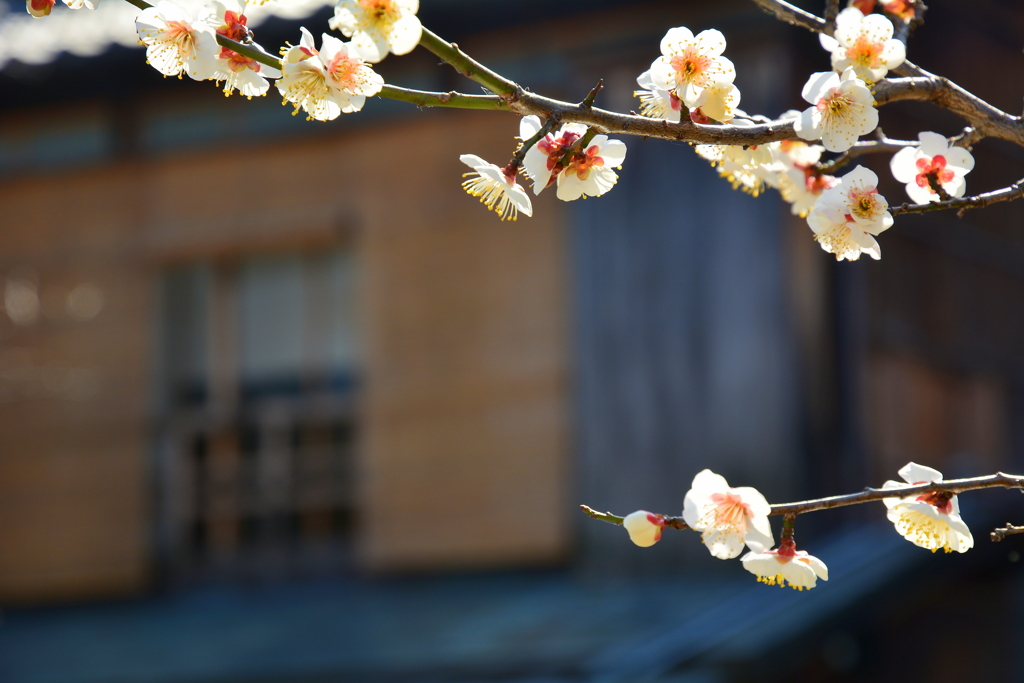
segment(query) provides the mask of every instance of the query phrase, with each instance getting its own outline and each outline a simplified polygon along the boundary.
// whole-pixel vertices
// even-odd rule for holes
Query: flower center
[[[332,81],[341,88],[355,93],[362,84],[361,68],[363,64],[361,59],[346,56],[338,52],[327,66],[327,71]]]
[[[714,510],[715,522],[716,526],[746,529],[746,519],[753,516],[750,506],[742,501],[741,496],[730,491],[726,493],[715,493],[710,496],[711,501],[715,504]]]
[[[193,29],[186,23],[179,21],[168,21],[166,32],[167,41],[176,48],[181,55],[189,54],[194,51],[194,44]]]
[[[567,175],[575,174],[579,180],[586,180],[590,173],[590,168],[604,166],[604,159],[596,154],[600,151],[597,145],[593,145],[582,153],[574,155],[565,171]]]
[[[816,107],[821,113],[824,125],[829,126],[847,123],[854,116],[853,101],[846,95],[839,91],[834,91],[817,101]]]
[[[359,5],[365,12],[366,16],[370,23],[379,25],[382,29],[386,30],[396,21],[401,17],[401,9],[395,4],[394,0],[359,0]]]
[[[879,207],[877,197],[877,189],[873,187],[869,187],[861,190],[853,189],[848,194],[847,204],[853,217],[859,218],[865,220],[873,220],[879,211]]]
[[[679,84],[684,84],[688,82],[693,82],[699,85],[706,79],[706,73],[711,64],[711,59],[705,55],[699,54],[694,47],[690,46],[680,55],[672,57],[671,66],[676,72],[676,79]]]
[[[866,68],[878,68],[881,64],[880,56],[885,44],[878,42],[871,42],[866,36],[860,35],[856,40],[853,45],[846,49],[846,57],[859,66]]]
[[[937,155],[931,159],[925,158],[921,158],[916,161],[916,165],[918,173],[915,177],[915,181],[918,186],[922,188],[928,187],[933,194],[936,193],[929,179],[934,179],[939,184],[943,184],[948,183],[954,180],[955,176],[952,170],[947,168],[947,163],[943,155]]]

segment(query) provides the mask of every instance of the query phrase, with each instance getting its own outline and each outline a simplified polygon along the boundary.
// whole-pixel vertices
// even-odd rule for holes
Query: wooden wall
[[[153,292],[163,270],[171,264],[348,242],[360,261],[365,357],[361,405],[360,496],[357,543],[361,566],[373,571],[533,564],[563,557],[568,547],[564,319],[564,251],[557,207],[551,201],[538,219],[502,224],[462,190],[459,154],[472,152],[497,161],[511,154],[517,121],[486,115],[438,118],[424,113],[409,124],[355,130],[323,123],[325,135],[280,144],[192,153],[0,182],[0,274],[23,271],[37,279],[43,303],[83,281],[98,285],[106,303],[89,322],[64,320],[58,312],[21,327],[6,323],[0,357],[0,601],[21,601],[135,592],[146,588],[153,565],[151,437],[156,316]],[[57,384],[55,367],[70,377],[66,391]]]

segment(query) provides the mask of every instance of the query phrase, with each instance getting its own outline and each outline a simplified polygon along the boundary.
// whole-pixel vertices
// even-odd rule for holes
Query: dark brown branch
[[[906,141],[883,138],[879,140],[869,140],[856,142],[850,149],[831,160],[817,164],[816,168],[819,173],[831,174],[850,163],[855,158],[866,154],[877,153],[894,153],[906,147],[916,147],[920,143],[916,141]]]
[[[1024,124],[1019,116],[1012,116],[987,103],[949,80],[917,69],[923,75],[906,78],[886,79],[876,84],[874,96],[878,105],[900,100],[913,100],[928,101],[957,114],[970,123],[975,130],[971,140],[972,144],[982,137],[997,137],[1024,147]]]
[[[770,515],[796,515],[809,512],[877,501],[887,498],[902,498],[940,492],[957,494],[967,491],[995,487],[1024,489],[1024,476],[999,473],[991,475],[960,479],[948,480],[918,485],[904,485],[897,488],[867,488],[857,493],[834,496],[791,503],[772,505]],[[600,513],[582,504],[581,509],[591,517],[615,524],[621,525],[624,518],[610,513]],[[687,528],[681,517],[664,515],[667,527],[678,528],[680,523]]]
[[[1024,526],[1015,526],[1008,523],[1005,527],[997,528],[990,533],[990,537],[993,542],[998,542],[1002,540],[1007,536],[1022,533],[1024,533]]]
[[[906,204],[888,209],[892,215],[911,213],[919,213],[942,210],[957,209],[961,216],[967,209],[982,208],[998,202],[1009,201],[1021,198],[1024,194],[1024,178],[1009,186],[999,190],[970,197],[957,198],[925,204]]]
[[[822,32],[832,35],[834,28],[828,31],[827,22],[823,19],[781,0],[753,0],[753,2],[769,13],[781,20],[790,24],[802,27],[815,32]]]

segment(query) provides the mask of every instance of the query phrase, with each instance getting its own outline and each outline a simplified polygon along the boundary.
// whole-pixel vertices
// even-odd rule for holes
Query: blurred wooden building
[[[1019,453],[1024,299],[1024,202],[966,215],[900,219],[882,238],[882,262],[835,265],[777,199],[736,194],[684,146],[632,139],[619,184],[608,196],[568,205],[542,194],[533,218],[502,224],[459,188],[464,152],[498,162],[514,151],[515,116],[426,110],[380,100],[331,124],[299,120],[272,95],[262,101],[223,97],[212,84],[160,79],[137,50],[115,46],[92,58],[63,55],[39,66],[10,61],[0,73],[0,267],[5,315],[0,316],[0,602],[26,602],[136,593],[166,582],[349,571],[392,572],[542,566],[574,561],[624,569],[639,561],[604,528],[577,520],[579,502],[616,510],[678,510],[693,473],[707,466],[759,487],[772,499],[879,483],[910,459],[964,474],[1009,467]],[[796,105],[803,74],[828,68],[813,39],[739,1],[700,7],[671,2],[513,3],[499,8],[452,0],[423,4],[423,21],[473,54],[535,90],[577,100],[601,77],[609,109],[636,109],[632,92],[667,26],[717,27],[727,34],[746,109],[774,114]],[[1019,50],[1007,40],[978,41],[1000,3],[971,3],[978,27],[959,25],[968,11],[938,0],[919,36],[919,61],[1012,111],[1016,98],[932,45],[955,25],[975,60],[1021,65]],[[473,91],[474,86],[420,52],[380,65],[388,81],[413,87]],[[992,189],[1022,176],[1020,152],[985,142],[991,161],[969,178],[969,188]],[[953,134],[955,123],[908,104],[886,133],[911,138],[921,126]],[[265,47],[296,41],[299,22],[276,17],[256,30]],[[686,551],[659,548],[651,564],[666,564]],[[883,189],[895,204],[902,190],[891,180]],[[324,9],[305,24],[324,25]]]

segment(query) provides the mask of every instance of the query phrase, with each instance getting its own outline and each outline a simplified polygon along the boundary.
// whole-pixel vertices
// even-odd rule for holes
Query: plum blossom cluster
[[[556,198],[565,201],[603,195],[614,187],[618,180],[615,170],[621,168],[627,149],[624,143],[595,133],[583,124],[568,123],[549,133],[539,117],[531,115],[521,118],[519,138],[524,142],[516,158],[502,169],[473,155],[462,155],[461,160],[475,170],[477,177],[462,184],[471,195],[478,196],[489,209],[496,211],[502,220],[509,218],[515,220],[517,212],[532,216],[532,206],[527,194],[514,178],[518,169],[531,180],[534,194],[539,195],[545,188],[556,185]]]
[[[768,518],[772,508],[761,493],[750,487],[731,488],[724,477],[706,469],[696,475],[684,500],[683,519],[688,526],[701,534],[702,541],[712,555],[719,559],[734,559],[747,549],[741,560],[743,567],[769,585],[788,585],[799,590],[815,587],[817,579],[828,580],[828,572],[824,563],[803,551],[797,551],[790,523],[786,528],[778,548],[772,549],[774,539]],[[622,522],[636,546],[649,547],[659,541],[666,521],[664,516],[641,510],[626,516]]]
[[[339,4],[335,17],[342,32],[355,37],[349,44],[325,33],[318,49],[310,32],[303,27],[299,45],[283,48],[280,70],[218,43],[218,36],[250,47],[257,52],[266,54],[262,47],[253,41],[242,6],[237,0],[213,1],[203,6],[194,17],[190,11],[169,0],[161,0],[156,5],[143,10],[136,20],[140,43],[147,47],[147,61],[165,76],[188,76],[196,80],[213,80],[222,84],[226,96],[236,91],[249,98],[265,95],[269,89],[269,79],[275,79],[284,101],[306,112],[308,119],[331,120],[343,113],[359,111],[367,98],[379,93],[385,82],[370,66],[392,50],[409,51],[409,40],[419,41],[420,25],[414,14],[417,4],[398,0],[384,0]]]
[[[832,70],[811,74],[800,94],[810,106],[802,111],[791,110],[781,115],[780,121],[791,121],[798,139],[747,146],[715,144],[696,144],[695,151],[735,188],[756,197],[768,187],[775,188],[790,205],[793,214],[806,218],[815,240],[838,260],[856,260],[864,253],[878,260],[882,253],[875,237],[894,223],[886,200],[878,191],[878,179],[869,169],[859,166],[842,178],[825,171],[833,166],[822,161],[823,152],[843,154],[878,127],[879,118],[871,88],[905,60],[905,45],[894,37],[894,25],[888,17],[874,12],[875,1],[855,0],[837,16],[834,36],[820,35],[822,46],[831,54]],[[637,80],[641,115],[677,123],[687,118],[695,124],[730,124],[741,129],[770,121],[766,117],[749,115],[738,108],[740,93],[733,84],[736,75],[733,63],[723,56],[726,43],[720,31],[706,30],[695,35],[687,27],[678,27],[668,30],[661,43],[661,54]],[[918,205],[964,195],[964,176],[973,168],[974,160],[966,149],[951,146],[945,137],[929,132],[919,134],[920,144],[905,148],[892,158],[891,169],[895,178],[906,185],[907,195]],[[913,18],[913,4],[892,0],[878,7],[906,22]]]
[[[795,515],[787,515],[779,544],[773,549],[774,539],[769,519],[772,508],[760,492],[750,487],[731,488],[724,477],[705,469],[695,476],[684,500],[682,519],[688,527],[700,533],[702,541],[712,556],[721,559],[740,558],[743,567],[767,585],[789,586],[798,590],[814,588],[819,580],[828,581],[828,568],[820,559],[797,548],[794,536]],[[882,498],[888,517],[899,534],[915,545],[933,551],[964,552],[973,546],[973,536],[960,516],[956,494],[945,492],[933,492],[915,496]],[[663,530],[671,520],[663,515],[639,510],[622,518],[621,522],[633,543],[641,547],[649,547],[661,540]],[[943,476],[936,470],[910,462],[898,472],[906,483],[887,481],[883,488],[897,490],[908,486],[941,482]]]

